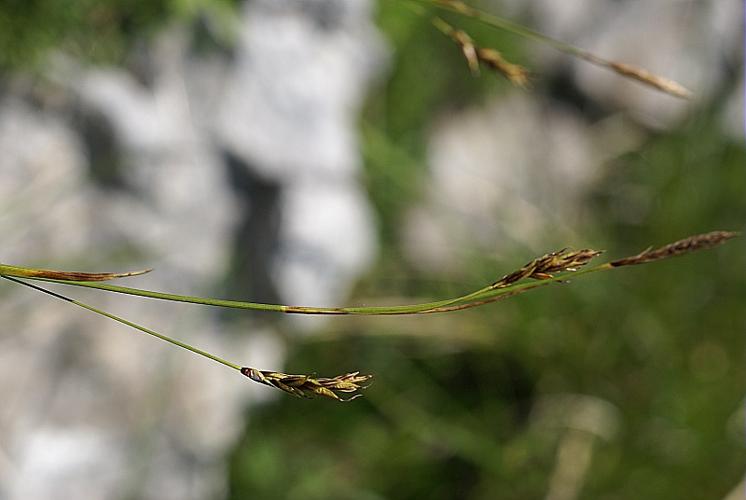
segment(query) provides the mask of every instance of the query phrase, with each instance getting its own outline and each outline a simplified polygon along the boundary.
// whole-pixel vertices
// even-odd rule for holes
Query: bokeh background
[[[612,59],[638,64],[684,83],[696,94],[691,102],[675,99],[535,44],[453,15],[443,17],[532,71],[531,89],[518,89],[489,71],[473,78],[458,48],[407,2],[388,0],[255,0],[43,1],[0,3],[0,259],[3,263],[80,270],[157,269],[129,285],[166,291],[305,305],[394,304],[458,295],[492,281],[536,256],[566,246],[603,248],[614,258],[703,231],[745,229],[746,214],[746,144],[743,138],[743,10],[738,0],[712,2],[631,0],[483,0],[477,5]],[[588,277],[479,309],[439,316],[300,318],[172,304],[69,288],[59,290],[243,364],[295,373],[330,375],[356,370],[375,374],[375,383],[353,404],[299,400],[254,384],[215,364],[10,283],[0,285],[0,499],[525,499],[737,499],[746,494],[745,242],[738,239],[714,251]]]

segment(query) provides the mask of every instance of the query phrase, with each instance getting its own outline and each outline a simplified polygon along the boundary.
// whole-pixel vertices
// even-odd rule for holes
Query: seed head
[[[491,48],[478,48],[477,53],[478,59],[483,63],[492,69],[499,72],[515,85],[522,88],[526,88],[529,82],[529,73],[527,69],[522,66],[512,63],[506,60],[499,51]]]
[[[618,62],[610,62],[608,67],[619,74],[653,87],[664,92],[679,98],[688,99],[692,98],[692,92],[677,82],[672,80],[652,73],[642,68],[629,64]]]
[[[338,393],[352,393],[367,388],[366,382],[371,379],[373,375],[361,375],[358,371],[331,378],[317,378],[307,375],[291,375],[278,372],[264,371],[249,367],[241,368],[241,373],[256,382],[276,388],[298,397],[310,398],[316,396],[322,396],[341,401],[350,401],[362,395],[356,394],[346,399],[342,398]]]
[[[525,67],[507,61],[497,49],[479,47],[465,31],[455,28],[440,17],[434,17],[431,21],[435,27],[448,36],[460,47],[470,69],[473,75],[478,75],[480,63],[501,74],[515,85],[524,88],[528,85],[529,74]],[[458,9],[459,2],[444,1],[447,5]]]
[[[723,231],[715,231],[707,233],[691,236],[656,249],[647,249],[637,255],[617,260],[610,263],[613,267],[618,267],[630,265],[636,265],[685,254],[703,249],[708,249],[719,245],[739,235],[737,232]]]
[[[586,264],[593,258],[603,252],[590,249],[573,250],[564,249],[547,254],[528,263],[518,270],[505,276],[491,286],[494,289],[506,287],[519,281],[526,278],[539,279],[537,280],[548,279],[553,277],[552,273],[567,271],[574,271]]]

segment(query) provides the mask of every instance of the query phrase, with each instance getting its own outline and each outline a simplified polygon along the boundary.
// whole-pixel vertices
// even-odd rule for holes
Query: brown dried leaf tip
[[[537,280],[549,279],[553,277],[552,273],[567,271],[574,271],[586,264],[593,258],[603,253],[592,249],[571,250],[567,249],[563,249],[558,251],[547,254],[528,263],[520,269],[503,277],[492,285],[492,289],[502,288],[506,287],[526,278],[539,279]]]
[[[57,280],[62,281],[107,281],[122,278],[136,276],[148,273],[152,271],[152,269],[141,270],[121,273],[103,272],[105,273],[94,273],[71,271],[65,271],[20,267],[0,264],[0,272],[5,275],[26,278],[40,278]]]
[[[617,260],[610,263],[611,266],[616,267],[641,264],[685,254],[699,250],[712,248],[725,242],[739,235],[739,232],[723,231],[714,231],[708,233],[691,236],[656,249],[647,249],[637,255]]]
[[[366,383],[371,379],[373,375],[362,375],[358,372],[349,373],[332,378],[316,378],[306,375],[292,375],[276,372],[259,370],[249,367],[241,368],[241,373],[256,382],[276,388],[298,397],[310,398],[316,396],[322,396],[341,401],[350,401],[362,395],[356,394],[346,399],[341,397],[338,393],[352,393],[367,388]]]

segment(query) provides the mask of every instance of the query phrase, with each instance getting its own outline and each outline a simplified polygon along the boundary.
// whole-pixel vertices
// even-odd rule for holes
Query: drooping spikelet
[[[507,61],[498,50],[491,48],[483,48],[479,47],[477,51],[479,61],[500,73],[512,83],[517,86],[523,88],[527,87],[529,82],[529,71],[524,67]]]
[[[516,86],[525,88],[529,81],[529,73],[527,69],[517,64],[512,63],[505,59],[499,51],[493,48],[486,48],[478,46],[469,35],[465,31],[455,28],[440,17],[434,17],[431,21],[435,27],[448,36],[460,47],[469,67],[470,71],[475,75],[479,74],[480,63],[501,74]]]
[[[241,373],[256,382],[276,388],[295,396],[308,398],[316,396],[322,396],[341,401],[350,401],[362,395],[356,394],[346,399],[342,398],[338,393],[352,393],[367,388],[366,382],[371,379],[373,375],[361,375],[358,371],[331,378],[315,378],[309,375],[291,375],[278,372],[258,370],[250,367],[241,368]]]

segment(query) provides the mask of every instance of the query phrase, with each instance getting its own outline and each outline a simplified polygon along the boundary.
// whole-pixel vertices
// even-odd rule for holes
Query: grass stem
[[[125,319],[92,306],[79,301],[44,288],[9,276],[0,275],[3,278],[73,304],[92,312],[103,316],[157,338],[171,344],[182,348],[236,370],[241,371],[242,367],[235,363],[229,361],[203,350],[160,333]]]

